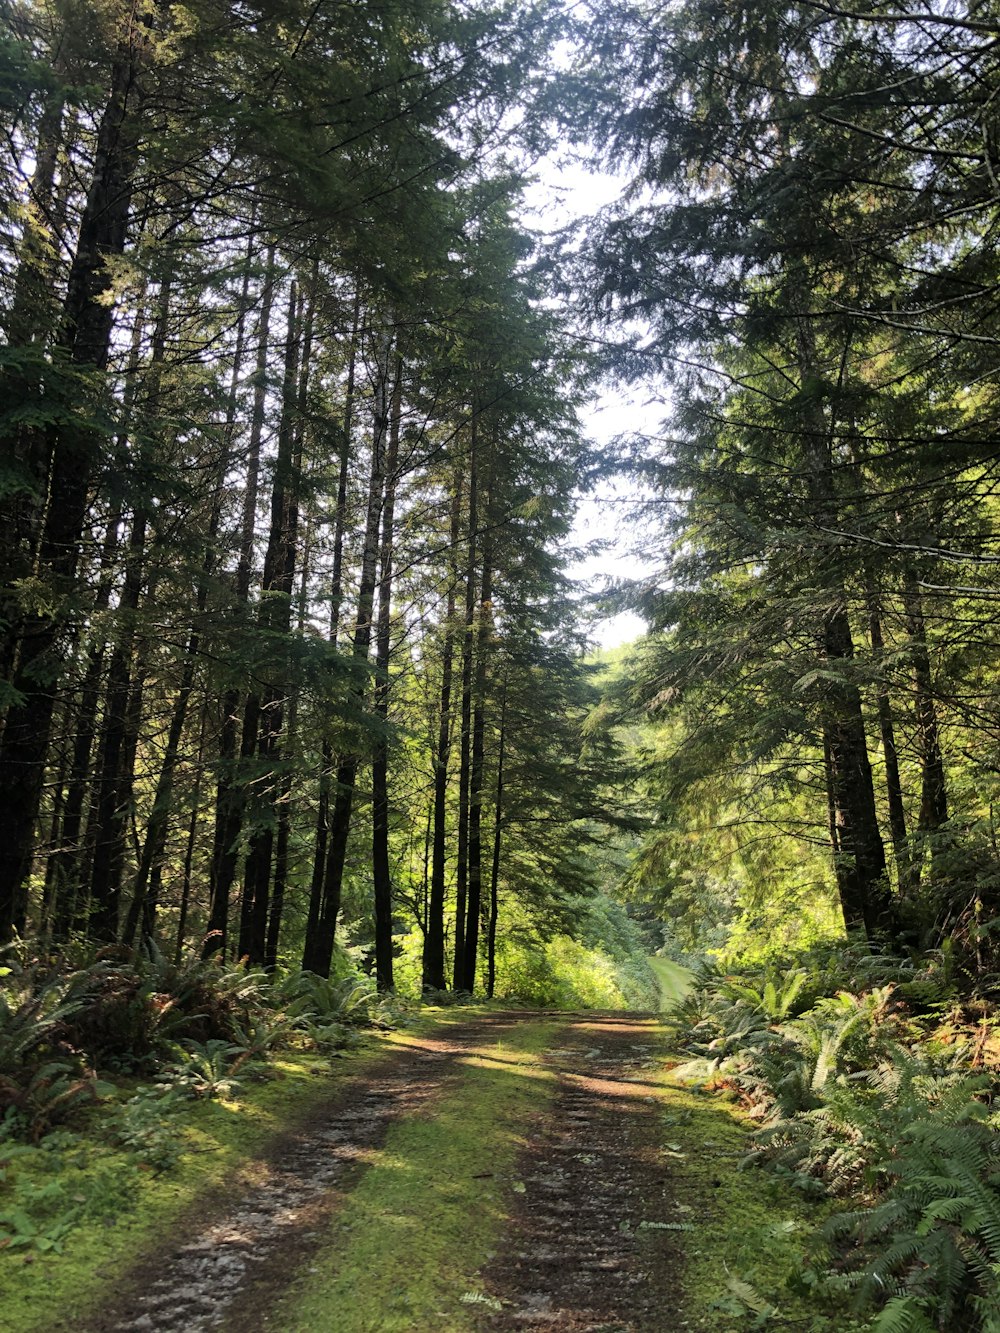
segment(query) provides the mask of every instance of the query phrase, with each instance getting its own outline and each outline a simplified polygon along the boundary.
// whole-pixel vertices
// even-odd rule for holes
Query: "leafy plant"
[[[205,1043],[187,1042],[184,1057],[175,1063],[169,1074],[169,1082],[173,1087],[187,1090],[197,1097],[204,1098],[227,1097],[239,1086],[239,1080],[233,1076],[232,1067],[236,1058],[245,1052],[240,1046],[220,1039],[212,1039]]]
[[[140,1162],[157,1171],[170,1170],[177,1162],[181,1153],[181,1143],[172,1120],[184,1097],[183,1088],[167,1084],[142,1087],[130,1099],[118,1107],[112,1125],[112,1132],[116,1142],[127,1150]]]
[[[827,1234],[852,1241],[851,1270],[841,1281],[857,1288],[865,1299],[877,1303],[891,1297],[873,1326],[881,1333],[895,1333],[908,1328],[929,1327],[944,1330],[976,1327],[993,1333],[1000,1328],[1000,1297],[995,1276],[1000,1269],[1000,1138],[988,1121],[988,1108],[978,1101],[965,1099],[947,1118],[920,1119],[903,1128],[892,1158],[880,1164],[892,1182],[875,1208],[841,1214],[830,1224]]]

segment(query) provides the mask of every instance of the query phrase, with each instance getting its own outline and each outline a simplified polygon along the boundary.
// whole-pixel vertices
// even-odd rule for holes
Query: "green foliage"
[[[547,940],[512,934],[501,940],[498,950],[496,995],[543,1007],[617,1009],[655,1011],[660,1006],[657,983],[648,963],[646,943],[639,928],[629,919],[621,905],[602,896],[581,902],[576,937],[561,934]]]
[[[13,1129],[35,1141],[86,1103],[98,1098],[105,1089],[69,1040],[73,1026],[85,1009],[91,976],[82,972],[56,973],[35,962],[23,966],[15,962],[6,968],[0,998],[0,1116],[8,1133]]]
[[[169,1170],[177,1164],[182,1150],[181,1143],[174,1117],[184,1099],[183,1089],[169,1083],[140,1087],[135,1094],[116,1108],[110,1126],[114,1141],[138,1161],[158,1172]]]
[[[826,958],[824,971],[808,979],[835,985],[847,975],[908,977],[907,981],[817,996],[795,1017],[789,1012],[807,987],[798,968],[770,982],[705,973],[683,1008],[693,1023],[684,1041],[697,1057],[677,1072],[735,1092],[761,1124],[751,1156],[809,1193],[863,1196],[865,1206],[837,1213],[825,1227],[826,1243],[833,1247],[831,1282],[877,1314],[874,1326],[880,1332],[910,1328],[989,1330],[1000,1327],[995,1275],[1000,1258],[1000,1145],[991,1104],[996,1075],[971,1068],[974,1028],[957,1042],[947,1026],[948,1043],[937,1039],[938,1014],[925,1010],[924,997],[940,989],[939,959],[928,959],[921,970],[905,960],[878,955],[863,961],[853,949]],[[910,1008],[899,995],[907,986],[916,1003]]]
[[[153,947],[140,954],[116,949],[71,970],[60,959],[21,961],[11,957],[0,996],[0,1116],[7,1131],[35,1141],[109,1091],[110,1085],[97,1079],[93,1067],[115,1072],[163,1073],[175,1089],[197,1097],[227,1096],[237,1085],[236,1073],[247,1062],[265,1060],[278,1048],[304,1042],[318,1050],[332,1050],[350,1044],[357,1026],[387,1021],[392,1011],[342,953],[330,979],[296,971],[277,983],[259,972],[189,957],[175,965]],[[122,1141],[139,1143],[148,1130],[150,1162],[163,1169],[170,1154],[152,1132],[153,1093],[143,1095],[121,1123]]]
[[[164,1076],[174,1088],[190,1091],[196,1098],[228,1098],[240,1084],[233,1072],[237,1059],[244,1054],[242,1047],[220,1039],[211,1039],[206,1042],[186,1042],[183,1056],[166,1071]]]

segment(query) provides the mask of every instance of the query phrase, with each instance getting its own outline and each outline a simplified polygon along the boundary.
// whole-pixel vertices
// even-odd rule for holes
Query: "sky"
[[[603,591],[611,582],[644,575],[651,568],[636,554],[633,528],[623,517],[632,493],[624,481],[606,480],[596,490],[580,497],[575,527],[569,539],[572,547],[583,547],[597,539],[603,549],[570,565],[569,574],[580,585],[581,597]],[[615,199],[623,188],[623,180],[602,172],[594,172],[577,163],[560,162],[554,154],[535,164],[536,183],[526,191],[524,221],[533,232],[550,233],[590,216]],[[588,438],[596,444],[606,444],[617,435],[656,430],[660,412],[646,401],[647,393],[630,394],[617,386],[599,394],[580,417]],[[589,631],[595,646],[609,648],[635,639],[645,631],[645,622],[631,611],[595,617]]]

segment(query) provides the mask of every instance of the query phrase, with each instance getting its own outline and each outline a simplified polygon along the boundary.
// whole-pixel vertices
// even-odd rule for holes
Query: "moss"
[[[231,1181],[245,1159],[259,1155],[277,1133],[304,1116],[335,1089],[329,1064],[312,1056],[290,1055],[273,1061],[264,1081],[245,1081],[231,1100],[186,1103],[175,1119],[181,1152],[177,1167],[161,1174],[149,1169],[133,1155],[100,1141],[100,1117],[94,1119],[91,1134],[57,1133],[37,1149],[15,1151],[0,1188],[0,1216],[18,1215],[15,1232],[35,1231],[28,1245],[8,1245],[0,1257],[0,1306],[4,1333],[27,1333],[66,1327],[70,1310],[72,1326],[98,1308],[104,1296],[141,1256],[154,1251],[179,1218],[215,1189]],[[360,1073],[384,1057],[379,1050],[352,1056],[337,1063],[336,1075]]]
[[[752,1131],[736,1108],[719,1097],[682,1086],[668,1074],[663,1078],[664,1130],[665,1147],[674,1171],[679,1224],[687,1226],[684,1280],[686,1321],[678,1319],[678,1328],[725,1333],[752,1328],[789,1326],[806,1333],[841,1333],[864,1326],[841,1307],[834,1308],[808,1285],[810,1239],[831,1211],[830,1205],[805,1199],[789,1185],[760,1168],[743,1165]]]
[[[313,1271],[301,1277],[262,1324],[289,1333],[320,1333],[335,1327],[339,1333],[399,1333],[424,1329],[442,1333],[463,1333],[475,1326],[474,1313],[482,1293],[474,1276],[490,1256],[490,1248],[505,1223],[504,1194],[511,1184],[526,1125],[547,1103],[554,1089],[553,1076],[541,1068],[536,1057],[552,1042],[553,1024],[525,1023],[464,1061],[464,1075],[434,1103],[433,1116],[417,1116],[394,1123],[383,1149],[373,1156],[373,1165],[350,1195],[332,1227],[330,1242],[312,1264]]]

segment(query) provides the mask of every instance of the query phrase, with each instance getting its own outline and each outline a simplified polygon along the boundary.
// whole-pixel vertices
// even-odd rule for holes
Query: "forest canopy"
[[[329,973],[338,939],[362,949],[386,990],[401,959],[413,986],[493,991],[504,938],[541,949],[623,890],[634,918],[667,920],[676,948],[748,948],[846,931],[926,949],[955,938],[972,970],[989,969],[1000,906],[993,814],[997,771],[995,518],[996,24],[982,8],[618,2],[584,5],[403,0],[387,5],[21,0],[4,8],[0,250],[3,628],[0,757],[0,933],[53,943],[148,944]],[[570,564],[579,492],[612,471],[635,478],[654,571],[626,593],[652,626],[607,681],[589,665]],[[545,239],[524,224],[526,186],[557,150],[603,165],[624,183],[615,203]],[[580,427],[580,407],[607,380],[655,387],[646,430],[600,450]]]

